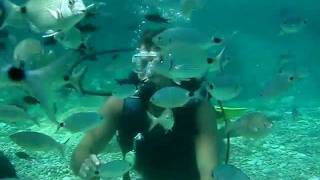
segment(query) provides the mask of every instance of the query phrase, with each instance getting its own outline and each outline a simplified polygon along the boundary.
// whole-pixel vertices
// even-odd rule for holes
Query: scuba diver
[[[85,179],[92,179],[96,178],[95,172],[102,162],[97,158],[97,154],[101,153],[112,138],[116,135],[124,158],[129,151],[135,150],[135,160],[133,168],[142,176],[143,180],[212,180],[212,171],[219,164],[218,155],[218,143],[217,124],[216,120],[218,114],[209,102],[206,90],[202,93],[204,98],[189,101],[185,106],[177,108],[173,108],[174,121],[174,125],[171,131],[166,132],[164,128],[158,125],[154,127],[150,132],[149,129],[151,123],[147,113],[151,113],[158,118],[165,109],[156,106],[149,101],[151,96],[158,90],[164,87],[171,86],[178,86],[172,80],[155,73],[151,75],[148,72],[148,65],[154,61],[158,61],[161,57],[157,50],[141,47],[139,53],[133,56],[133,61],[135,65],[135,72],[126,80],[119,81],[119,83],[132,83],[137,85],[138,91],[135,97],[130,97],[121,99],[111,96],[101,108],[101,113],[104,118],[104,122],[99,126],[87,132],[72,154],[71,163],[71,168],[75,174]],[[197,79],[193,79],[188,81],[183,81],[179,86],[193,93],[200,88],[203,80]],[[129,172],[123,176],[123,180],[130,180]],[[137,140],[135,138],[139,133],[143,137]]]

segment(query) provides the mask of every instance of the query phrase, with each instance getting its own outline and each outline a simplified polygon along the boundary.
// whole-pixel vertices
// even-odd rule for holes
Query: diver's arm
[[[104,119],[103,123],[98,127],[89,131],[84,137],[74,151],[72,155],[71,162],[71,167],[73,171],[76,175],[79,175],[79,171],[82,164],[91,154],[97,154],[101,152],[112,138],[116,131],[116,123],[120,116],[121,110],[122,112],[123,101],[115,98],[111,96],[106,103],[102,106],[101,113]]]
[[[199,129],[199,133],[196,138],[195,143],[197,164],[199,171],[201,180],[212,180],[212,173],[213,169],[217,166],[218,162],[218,158],[217,135],[217,127],[215,111],[209,103],[210,102],[204,102],[199,108],[197,112],[197,124]]]

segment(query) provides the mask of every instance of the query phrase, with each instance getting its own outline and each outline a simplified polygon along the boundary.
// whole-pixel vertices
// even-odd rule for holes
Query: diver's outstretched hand
[[[95,154],[91,154],[87,159],[85,159],[80,168],[79,174],[81,178],[88,180],[88,179],[92,180],[93,179],[99,179],[99,177],[97,176],[99,172],[98,173],[98,168],[101,164],[101,162]]]

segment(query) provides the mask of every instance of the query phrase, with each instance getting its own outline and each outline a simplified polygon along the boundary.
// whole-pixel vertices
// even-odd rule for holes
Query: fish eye
[[[293,75],[292,77],[291,75],[289,78],[289,81],[293,81],[294,79]]]
[[[73,7],[75,3],[75,0],[70,0],[68,1],[69,7],[69,8]]]
[[[189,92],[188,95],[189,97],[193,97],[194,96],[194,92]]]
[[[214,63],[215,60],[212,58],[207,58],[207,63],[210,64]]]
[[[62,121],[59,125],[60,127],[64,127],[64,123]]]

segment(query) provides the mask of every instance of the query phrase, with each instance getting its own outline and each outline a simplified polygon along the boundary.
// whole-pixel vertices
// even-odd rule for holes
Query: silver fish
[[[226,129],[226,134],[230,133],[230,137],[235,137],[239,136],[251,138],[260,138],[265,136],[270,133],[271,130],[273,126],[272,119],[263,113],[259,112],[249,112],[236,121],[230,124]]]
[[[174,118],[172,110],[168,109],[165,109],[159,117],[156,117],[149,112],[147,112],[147,114],[150,120],[151,120],[151,124],[149,128],[149,131],[153,129],[158,124],[164,128],[166,132],[171,131],[174,125]]]
[[[129,171],[132,167],[132,165],[128,162],[125,160],[116,160],[103,164],[98,168],[97,175],[102,178],[115,178],[120,177]]]
[[[208,74],[206,81],[207,81],[207,89],[211,96],[218,100],[223,101],[231,100],[232,99],[238,96],[242,90],[242,86],[235,79],[235,78],[229,75],[223,74],[218,74],[216,75],[210,74],[211,76],[210,78]]]
[[[193,98],[194,94],[184,89],[179,87],[172,86],[170,87],[166,87],[162,88],[154,93],[150,99],[150,102],[157,106],[164,108],[168,108],[170,109],[179,107],[183,107],[187,102]]]
[[[80,31],[76,28],[74,27],[66,31],[62,32],[60,32],[53,37],[65,48],[68,49],[78,49],[82,43],[86,43],[84,42],[84,38]]]
[[[215,44],[211,41],[210,37],[209,37],[195,29],[191,28],[177,27],[173,28],[170,28],[166,30],[155,36],[152,40],[155,44],[163,49],[169,49],[171,45],[176,44],[181,44],[192,45],[203,49],[206,50],[214,46]]]
[[[14,50],[13,59],[14,57],[14,64],[17,66],[22,66],[25,68],[26,65],[32,65],[34,61],[35,62],[40,62],[40,59],[43,57],[44,51],[41,44],[39,40],[34,39],[30,38],[27,38],[18,43]]]
[[[78,112],[73,114],[72,114],[65,119],[59,124],[58,129],[63,128],[73,133],[87,131],[99,125],[102,121],[102,117],[99,113],[95,112]]]
[[[35,32],[44,33],[47,35],[53,35],[61,31],[65,31],[70,29],[84,17],[87,10],[87,8],[84,4],[82,0],[52,0],[48,1],[38,0],[30,0],[20,7],[12,3],[8,0],[4,0],[4,4],[6,5],[8,13],[17,16],[22,17],[30,24],[30,28]],[[7,19],[6,22],[8,24],[14,24],[9,21],[12,19]]]
[[[291,16],[293,17],[288,17],[284,19],[280,26],[281,30],[279,34],[280,35],[291,34],[295,34],[300,32],[304,29],[307,24],[307,20],[303,18],[295,16]]]
[[[11,123],[18,122],[22,122],[27,120],[31,120],[33,122],[37,125],[39,126],[40,125],[37,119],[33,117],[32,117],[23,109],[13,105],[9,105],[1,104],[0,107],[0,121],[2,122]]]
[[[29,131],[23,131],[25,132],[20,132],[10,135],[10,139],[14,142],[19,146],[26,149],[36,151],[42,151],[47,152],[55,150],[57,150],[62,154],[60,155],[64,155],[64,145],[56,141],[52,138],[49,136],[42,133]]]

